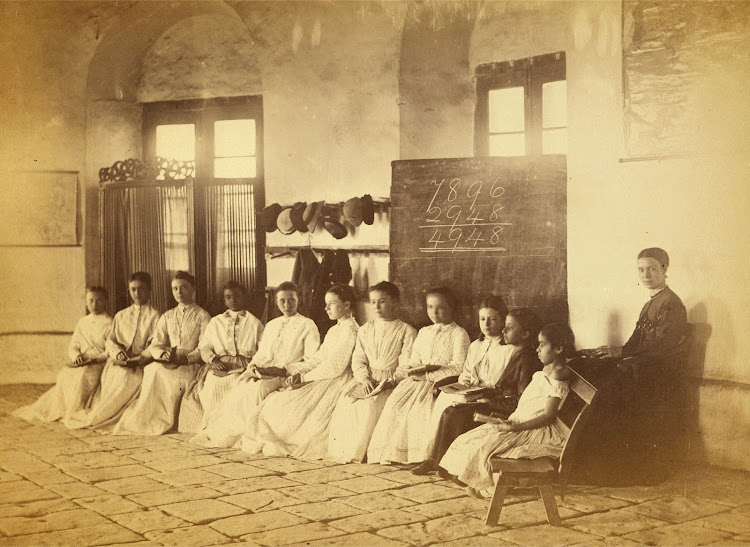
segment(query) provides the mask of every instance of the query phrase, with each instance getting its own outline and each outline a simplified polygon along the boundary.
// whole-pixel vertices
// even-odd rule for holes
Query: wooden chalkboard
[[[568,320],[566,256],[566,156],[543,156],[515,158],[466,158],[393,161],[392,167],[390,247],[391,251],[390,277],[402,290],[402,317],[416,326],[424,325],[428,321],[424,308],[424,291],[432,287],[447,286],[454,290],[461,303],[457,321],[472,334],[478,334],[476,307],[479,301],[490,293],[502,296],[509,308],[532,307],[545,322]]]

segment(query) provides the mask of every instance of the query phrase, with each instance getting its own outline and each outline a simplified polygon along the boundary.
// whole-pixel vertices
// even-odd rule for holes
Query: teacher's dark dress
[[[665,475],[666,467],[679,450],[676,443],[683,432],[683,421],[686,414],[685,370],[688,329],[686,309],[681,299],[667,287],[650,298],[642,308],[634,331],[622,349],[622,359],[603,363],[589,378],[600,391],[599,405],[595,407],[591,423],[581,444],[583,474],[594,482],[612,484],[647,483],[654,482]]]

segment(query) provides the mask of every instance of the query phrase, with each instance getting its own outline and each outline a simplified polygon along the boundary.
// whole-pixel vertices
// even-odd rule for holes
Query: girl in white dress
[[[187,272],[178,271],[171,283],[172,292],[178,306],[164,313],[157,322],[150,350],[153,357],[166,362],[153,362],[145,367],[140,395],[125,411],[112,432],[116,435],[158,435],[171,431],[176,425],[181,401],[185,391],[200,369],[201,361],[198,343],[210,320],[210,315],[195,303],[195,278]]]
[[[490,489],[494,486],[490,458],[494,456],[511,459],[535,458],[544,457],[558,458],[565,441],[564,434],[554,426],[555,417],[569,390],[568,381],[570,372],[565,360],[575,354],[574,335],[566,324],[554,324],[543,327],[539,335],[538,357],[544,365],[543,370],[535,373],[529,386],[523,391],[516,411],[506,420],[498,418],[496,423],[486,423],[458,437],[440,461],[440,475],[469,487],[469,494],[475,497],[483,497],[481,491]]]
[[[199,348],[204,364],[182,401],[178,423],[178,431],[182,433],[196,433],[206,426],[213,413],[236,380],[235,374],[243,372],[257,351],[263,330],[262,323],[246,309],[247,299],[247,289],[236,281],[229,281],[223,289],[224,302],[228,309],[223,313],[211,319],[207,328],[200,340]]]
[[[372,433],[391,391],[387,384],[394,381],[396,368],[408,362],[416,333],[415,329],[397,318],[396,313],[400,295],[398,287],[390,282],[381,282],[371,287],[369,293],[370,303],[377,318],[367,322],[359,331],[352,359],[353,378],[345,387],[333,413],[330,426],[327,458],[341,463],[361,462],[365,457]]]
[[[111,430],[117,422],[128,405],[138,397],[143,376],[143,367],[152,361],[149,348],[160,313],[149,304],[152,288],[152,277],[146,272],[135,272],[129,278],[129,292],[133,304],[115,315],[111,331],[106,341],[106,349],[109,357],[102,373],[98,388],[89,407],[73,415],[64,425],[73,428],[92,427],[103,430]]]
[[[445,378],[458,375],[466,358],[470,340],[467,332],[453,321],[453,311],[455,307],[455,300],[450,290],[444,287],[439,287],[426,292],[426,303],[427,315],[434,324],[420,329],[412,348],[411,357],[405,367],[399,367],[396,371],[396,379],[400,382],[388,399],[373,433],[367,453],[368,463],[417,463],[427,459],[430,442],[430,418],[434,403],[433,389],[436,382]],[[425,371],[426,366],[436,370]]]
[[[326,456],[329,427],[333,410],[344,387],[352,377],[350,364],[359,326],[351,315],[356,302],[354,289],[350,285],[336,284],[329,288],[325,295],[325,307],[328,317],[338,322],[327,332],[324,342],[317,353],[301,362],[290,364],[286,369],[292,373],[285,381],[285,388],[269,396],[249,417],[247,429],[242,439],[242,449],[251,453],[262,453],[268,456],[291,456],[308,459],[321,459]]]
[[[28,421],[38,420],[48,422],[68,419],[75,413],[84,409],[97,387],[107,356],[105,346],[105,342],[112,325],[112,318],[104,311],[108,297],[106,289],[97,286],[86,289],[86,305],[89,313],[78,321],[68,348],[68,354],[71,362],[59,372],[55,386],[41,396],[35,403],[20,408],[13,412],[15,416]]]
[[[247,421],[253,410],[268,395],[282,386],[284,382],[284,377],[259,378],[258,368],[275,367],[283,370],[290,364],[312,356],[320,347],[320,339],[317,327],[313,321],[297,312],[299,301],[299,290],[296,284],[289,282],[284,282],[277,288],[275,297],[277,306],[283,315],[268,322],[263,333],[257,352],[252,359],[246,371],[240,374],[211,417],[205,429],[192,438],[189,442],[203,446],[230,448],[238,444],[247,426]]]

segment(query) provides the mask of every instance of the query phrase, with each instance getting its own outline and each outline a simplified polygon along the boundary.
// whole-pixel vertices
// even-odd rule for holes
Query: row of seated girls
[[[177,306],[161,315],[149,304],[151,277],[140,271],[130,277],[129,290],[134,305],[117,313],[113,321],[104,311],[107,291],[99,287],[89,288],[86,298],[89,314],[79,321],[70,345],[70,364],[61,371],[54,387],[33,404],[16,410],[15,415],[27,420],[61,421],[69,428],[89,427],[114,434],[156,435],[175,430],[195,434],[190,441],[200,446],[233,447],[265,455],[352,462],[410,465],[413,474],[435,473],[468,487],[470,495],[479,496],[493,484],[488,459],[494,455],[517,458],[559,455],[565,439],[551,424],[567,389],[566,358],[573,356],[573,334],[565,324],[541,326],[538,317],[527,308],[508,311],[501,298],[492,295],[479,304],[478,317],[482,335],[471,344],[467,332],[452,320],[456,304],[449,288],[434,288],[426,293],[426,312],[432,324],[418,331],[398,318],[399,288],[386,281],[370,287],[369,300],[374,318],[360,327],[351,315],[357,299],[351,285],[332,285],[325,294],[326,314],[336,322],[321,344],[315,322],[298,313],[299,289],[292,283],[281,283],[276,292],[276,304],[283,315],[264,326],[245,309],[247,295],[243,286],[230,282],[223,290],[227,311],[213,318],[195,303],[195,278],[179,271],[171,283]],[[467,404],[466,395],[437,391],[442,380],[457,376],[463,386],[488,387],[494,395]],[[494,411],[507,418],[479,427],[472,417],[476,411]]]

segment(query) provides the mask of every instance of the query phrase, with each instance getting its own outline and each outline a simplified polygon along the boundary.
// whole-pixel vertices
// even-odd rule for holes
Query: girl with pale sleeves
[[[104,311],[108,297],[106,289],[97,286],[86,289],[86,306],[89,313],[78,321],[68,348],[69,364],[58,373],[56,384],[33,404],[22,407],[13,412],[15,416],[28,421],[38,420],[48,422],[68,419],[75,413],[85,408],[97,387],[107,357],[105,343],[112,325],[112,318]]]
[[[326,456],[329,427],[333,411],[344,388],[352,377],[350,366],[359,326],[351,314],[356,302],[354,289],[350,285],[336,284],[328,289],[324,297],[326,314],[337,323],[328,331],[321,347],[314,355],[297,363],[290,364],[287,368],[292,374],[286,380],[282,390],[269,396],[250,416],[246,432],[243,436],[241,448],[250,453],[262,453],[268,456],[290,456],[308,459],[321,459]]]
[[[392,389],[388,387],[394,381],[396,368],[408,362],[416,333],[414,328],[397,318],[396,313],[400,295],[398,287],[390,282],[381,282],[371,287],[369,292],[370,304],[376,316],[359,330],[352,360],[353,379],[344,390],[334,410],[330,425],[327,458],[341,463],[360,462],[364,459],[374,429]]]
[[[205,428],[212,415],[226,394],[233,386],[239,373],[243,372],[258,349],[258,344],[263,332],[263,324],[246,309],[247,301],[247,288],[234,281],[230,281],[225,286],[223,291],[224,301],[228,309],[223,313],[212,318],[198,345],[204,365],[183,399],[178,422],[178,431],[184,433],[195,433]]]
[[[271,393],[279,389],[285,381],[286,367],[290,364],[313,356],[320,346],[320,336],[316,325],[312,320],[298,313],[299,289],[295,283],[285,282],[278,286],[275,297],[277,306],[283,315],[268,322],[261,338],[258,350],[245,371],[238,378],[216,409],[206,427],[189,441],[195,444],[214,447],[233,447],[240,439],[247,427],[247,421],[253,410],[259,404]],[[261,369],[273,367],[282,375],[271,377],[263,374]]]
[[[106,349],[109,357],[102,373],[99,386],[89,407],[77,413],[64,423],[71,428],[91,427],[103,430],[111,430],[117,422],[127,406],[137,399],[140,391],[144,366],[153,360],[148,348],[160,314],[150,303],[152,280],[150,274],[143,272],[135,272],[130,276],[128,289],[133,304],[115,315],[111,331],[106,341]]]
[[[456,438],[440,461],[438,474],[442,477],[468,487],[468,493],[474,497],[489,497],[494,484],[490,459],[496,457],[510,459],[559,458],[566,439],[566,433],[555,428],[555,417],[568,392],[570,371],[565,361],[575,355],[574,335],[566,324],[552,324],[543,327],[538,336],[538,357],[544,366],[542,370],[535,372],[530,383],[521,396],[517,407],[507,420],[499,418],[494,423],[486,423]]]
[[[173,295],[178,305],[164,313],[158,321],[149,351],[157,361],[145,366],[140,396],[125,411],[112,432],[116,435],[159,435],[171,431],[176,425],[181,401],[186,390],[200,369],[201,361],[198,343],[210,320],[210,315],[195,303],[195,278],[187,272],[178,271],[171,283]]]
[[[426,292],[426,306],[427,314],[433,324],[420,329],[412,348],[411,357],[405,367],[399,367],[396,371],[396,379],[400,382],[388,399],[373,433],[367,453],[367,462],[372,463],[418,463],[427,459],[431,439],[429,423],[434,403],[433,390],[436,382],[444,378],[460,375],[470,342],[467,332],[453,321],[453,312],[456,306],[454,296],[448,288],[440,287]]]

